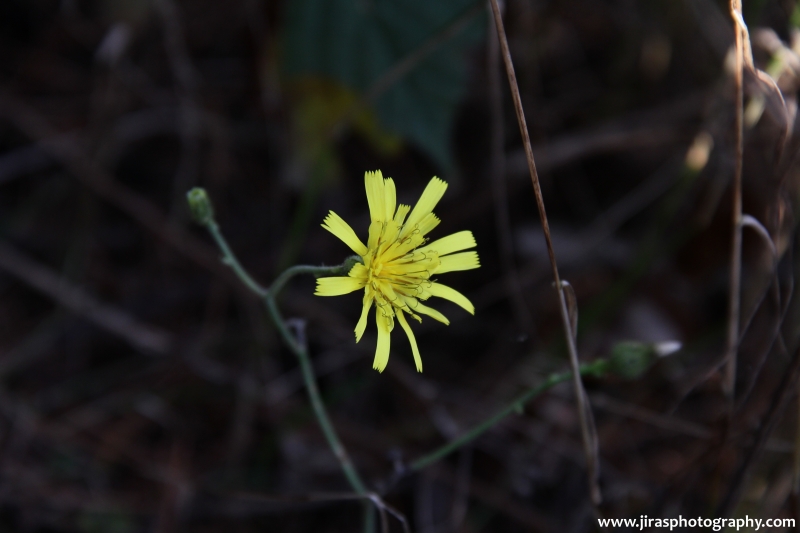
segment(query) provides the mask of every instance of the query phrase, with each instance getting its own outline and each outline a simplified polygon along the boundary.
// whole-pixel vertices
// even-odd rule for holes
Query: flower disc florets
[[[363,264],[355,264],[346,277],[319,278],[316,295],[335,296],[361,289],[365,290],[361,316],[355,328],[356,342],[360,340],[366,328],[368,312],[374,302],[376,306],[376,320],[378,328],[378,340],[373,368],[383,371],[388,361],[390,346],[390,333],[393,329],[395,317],[409,338],[418,372],[423,369],[415,338],[404,315],[408,315],[421,322],[420,314],[427,315],[446,324],[450,323],[441,313],[421,303],[432,296],[448,299],[474,315],[474,308],[467,298],[458,292],[433,280],[434,275],[452,271],[472,269],[480,267],[477,252],[461,252],[477,245],[470,231],[458,232],[428,244],[425,235],[437,226],[440,220],[431,212],[446,191],[447,183],[435,177],[431,180],[413,210],[407,205],[396,206],[396,191],[392,178],[384,179],[380,171],[365,173],[365,183],[371,218],[367,245],[363,244],[349,225],[331,210],[322,226],[338,237],[362,258]]]

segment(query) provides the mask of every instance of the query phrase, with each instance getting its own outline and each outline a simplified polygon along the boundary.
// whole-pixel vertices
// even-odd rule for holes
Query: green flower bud
[[[625,341],[617,344],[613,347],[609,361],[609,372],[626,379],[636,379],[643,375],[658,357],[658,352],[652,344],[632,341]]]
[[[192,215],[195,221],[199,224],[205,226],[212,222],[214,216],[213,207],[205,189],[196,187],[187,192],[187,200]]]

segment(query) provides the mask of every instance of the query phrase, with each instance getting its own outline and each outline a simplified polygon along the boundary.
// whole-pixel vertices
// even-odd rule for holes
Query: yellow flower
[[[386,367],[390,350],[390,333],[393,329],[395,316],[408,337],[418,371],[422,372],[422,363],[414,335],[405,317],[406,313],[421,323],[421,313],[449,325],[449,320],[439,312],[421,303],[432,296],[448,299],[474,315],[474,306],[464,295],[433,280],[434,275],[455,271],[472,269],[480,267],[477,252],[462,252],[477,245],[471,231],[461,231],[427,244],[426,235],[441,222],[432,212],[447,188],[447,183],[435,177],[430,181],[413,210],[407,205],[396,206],[395,184],[391,178],[384,179],[380,171],[365,172],[365,184],[371,219],[367,245],[363,244],[351,227],[331,210],[321,226],[340,239],[361,257],[362,263],[355,264],[346,277],[324,277],[317,280],[316,296],[337,296],[361,289],[365,290],[361,316],[355,328],[356,343],[360,340],[366,328],[368,312],[375,302],[378,338],[373,367],[381,373]]]

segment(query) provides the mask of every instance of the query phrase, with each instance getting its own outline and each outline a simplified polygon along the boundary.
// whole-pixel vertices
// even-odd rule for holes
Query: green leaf
[[[284,70],[289,77],[315,76],[327,77],[352,89],[364,97],[375,88],[375,83],[412,54],[420,53],[460,21],[466,21],[451,37],[441,40],[408,71],[374,99],[374,109],[382,126],[404,137],[424,150],[446,171],[451,170],[450,136],[455,109],[464,93],[466,78],[466,53],[482,39],[485,28],[485,13],[482,2],[471,0],[451,0],[444,2],[421,0],[294,0],[288,4],[285,22],[284,49]]]

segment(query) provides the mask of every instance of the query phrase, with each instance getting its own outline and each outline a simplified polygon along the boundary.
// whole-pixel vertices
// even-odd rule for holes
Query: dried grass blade
[[[567,345],[580,421],[583,445],[588,467],[588,475],[592,500],[596,510],[602,499],[600,489],[597,481],[599,470],[599,459],[596,447],[596,438],[593,440],[592,423],[588,418],[589,411],[588,400],[581,378],[576,343],[570,321],[568,308],[564,290],[560,278],[543,199],[520,95],[499,5],[497,0],[490,0],[492,10],[515,109],[522,137],[531,178],[554,279],[559,298],[559,308]]]

